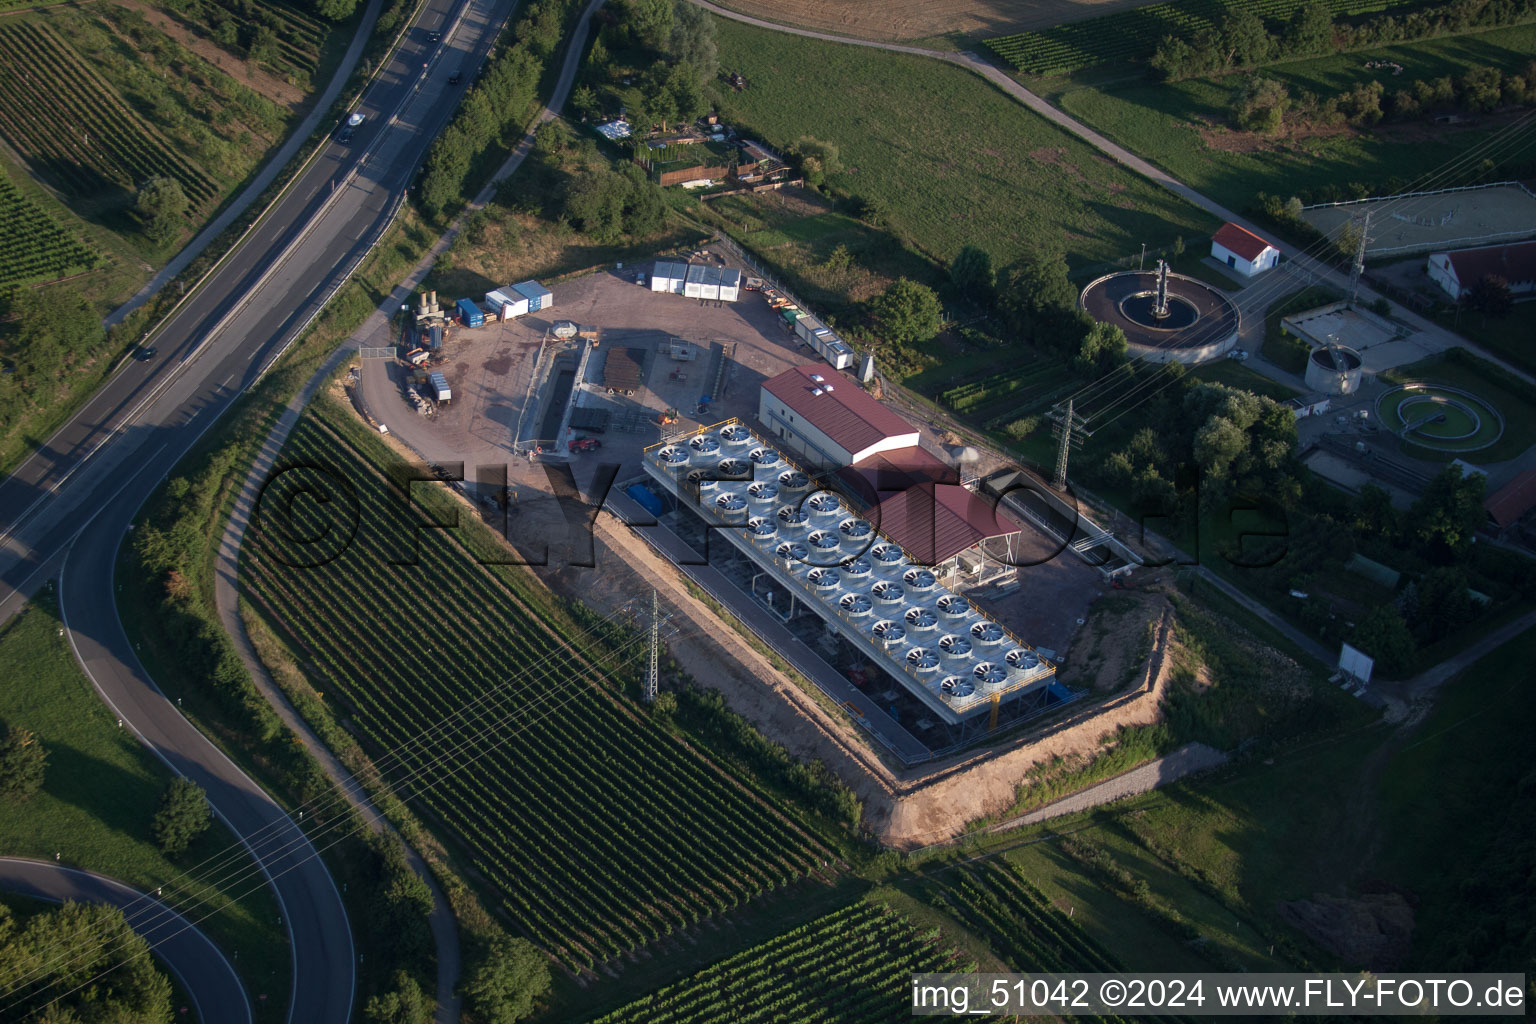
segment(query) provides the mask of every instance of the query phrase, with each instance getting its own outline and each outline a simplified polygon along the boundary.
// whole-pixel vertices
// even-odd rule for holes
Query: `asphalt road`
[[[69,901],[108,904],[122,909],[132,930],[149,942],[161,963],[173,973],[193,1004],[190,1008],[204,1024],[250,1024],[252,1014],[248,997],[235,971],[218,947],[198,928],[170,907],[113,879],[101,875],[45,862],[8,857],[0,859],[0,890],[53,902]]]
[[[273,885],[290,939],[294,967],[289,1020],[343,1024],[353,1010],[355,953],[345,909],[327,870],[288,816],[165,699],[138,661],[115,612],[113,573],[117,551],[148,495],[245,388],[251,385],[311,318],[386,226],[427,148],[450,116],[465,84],[447,85],[450,71],[477,67],[513,6],[512,0],[429,0],[417,23],[357,108],[368,117],[348,145],[332,143],[277,203],[276,207],[155,336],[156,358],[126,364],[49,443],[0,485],[0,622],[14,614],[42,581],[60,572],[61,609],[79,660],[104,700],[159,758],[206,789],[215,812],[238,836],[257,837],[247,844]],[[428,32],[443,31],[442,44],[430,44]]]

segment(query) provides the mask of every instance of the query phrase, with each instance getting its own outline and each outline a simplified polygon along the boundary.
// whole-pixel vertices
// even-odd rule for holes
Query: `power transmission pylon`
[[[659,599],[657,593],[653,588],[653,593],[649,637],[650,647],[648,672],[644,695],[646,702],[653,702],[658,694],[659,680]]]
[[[1082,438],[1088,434],[1086,422],[1083,417],[1075,414],[1073,400],[1069,399],[1064,408],[1060,405],[1053,408],[1047,415],[1054,423],[1053,433],[1059,441],[1055,473],[1055,487],[1061,489],[1065,487],[1067,476],[1069,453],[1074,445],[1080,446]]]
[[[1370,211],[1364,213],[1364,222],[1361,230],[1351,271],[1351,289],[1349,302],[1351,307],[1355,305],[1358,292],[1359,282],[1365,268],[1364,264],[1366,247],[1369,235]]]

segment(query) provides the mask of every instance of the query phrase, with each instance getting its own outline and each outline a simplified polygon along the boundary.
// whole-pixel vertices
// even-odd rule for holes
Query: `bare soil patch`
[[[289,110],[297,110],[304,105],[306,95],[302,90],[262,69],[255,63],[235,56],[204,37],[198,35],[183,24],[157,8],[139,0],[114,0],[119,6],[137,11],[143,15],[147,22],[187,49],[213,64],[247,87]]]

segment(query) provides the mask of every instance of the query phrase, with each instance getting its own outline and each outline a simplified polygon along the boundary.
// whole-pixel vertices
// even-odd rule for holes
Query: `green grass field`
[[[1287,0],[1183,0],[1177,3],[1157,3],[1040,30],[990,39],[986,46],[1024,73],[1038,75],[1059,75],[1109,62],[1138,61],[1151,56],[1161,39],[1170,35],[1187,38],[1202,31],[1214,29],[1235,12],[1250,12],[1271,21],[1282,21],[1290,16],[1295,6]],[[1324,5],[1333,16],[1367,13],[1408,5],[1416,0],[1324,0]]]
[[[47,591],[0,631],[0,722],[34,731],[50,753],[44,789],[21,805],[6,805],[0,816],[0,853],[50,860],[58,853],[62,863],[98,871],[145,890],[163,886],[165,898],[197,921],[212,908],[220,908],[202,925],[225,952],[241,951],[237,964],[262,1022],[282,1019],[290,982],[288,947],[271,892],[244,852],[227,853],[236,838],[217,822],[181,857],[171,862],[153,844],[149,827],[161,793],[172,777],[168,769],[117,723],[82,673],[60,628],[51,595]],[[208,879],[242,877],[205,891],[190,883],[203,877],[194,869],[213,857],[223,866]],[[192,902],[193,891],[202,892],[207,904]],[[272,993],[265,1003],[254,998],[262,993]]]
[[[1081,86],[1062,80],[1046,90],[1063,110],[1173,174],[1179,179],[1231,209],[1244,210],[1259,192],[1287,196],[1331,185],[1360,182],[1373,190],[1391,178],[1410,181],[1437,169],[1488,139],[1503,123],[1436,128],[1416,122],[1383,126],[1364,133],[1348,129],[1309,137],[1269,139],[1232,131],[1227,124],[1227,108],[1237,83],[1236,78],[1156,84],[1139,77],[1119,85]],[[1378,76],[1389,91],[1412,84],[1413,79],[1459,73],[1480,64],[1515,70],[1536,55],[1536,25],[1517,27],[1268,66],[1263,73],[1291,85],[1293,93],[1305,88],[1326,97]],[[1365,69],[1365,61],[1392,60],[1408,69],[1400,76]]]
[[[1116,165],[968,72],[936,61],[795,37],[716,19],[722,65],[741,71],[752,84],[743,92],[724,95],[721,113],[760,133],[771,146],[784,147],[807,135],[839,146],[842,168],[828,180],[837,192],[865,197],[886,207],[892,230],[938,261],[947,262],[967,243],[988,248],[996,265],[1006,265],[1028,250],[1060,246],[1076,267],[1135,253],[1144,241],[1156,249],[1181,235],[1192,240],[1217,225],[1201,211]]]
[[[1536,393],[1523,393],[1516,382],[1503,380],[1497,367],[1468,354],[1456,359],[1434,358],[1395,368],[1382,376],[1383,383],[1394,384],[1412,382],[1449,385],[1472,393],[1498,410],[1505,418],[1505,430],[1501,439],[1489,447],[1467,456],[1474,463],[1491,464],[1516,458],[1536,442]],[[1457,453],[1402,441],[1403,452],[1416,458],[1446,462],[1458,457]],[[1383,429],[1395,429],[1396,421],[1389,420],[1381,424]]]

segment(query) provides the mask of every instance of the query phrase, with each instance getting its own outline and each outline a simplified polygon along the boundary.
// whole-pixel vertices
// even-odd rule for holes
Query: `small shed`
[[[689,264],[686,269],[685,281],[683,291],[684,296],[697,299],[704,297],[705,273],[709,268],[702,264]],[[718,279],[715,290],[718,291]]]
[[[738,270],[723,267],[720,272],[719,299],[723,301],[737,301],[739,297],[742,283],[742,273]]]
[[[553,303],[552,293],[536,281],[530,280],[510,286],[516,293],[526,298],[528,302],[527,312],[534,312],[552,307]]]
[[[1246,276],[1252,276],[1277,266],[1280,251],[1259,236],[1229,221],[1213,236],[1211,254],[1213,258]]]

